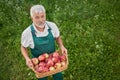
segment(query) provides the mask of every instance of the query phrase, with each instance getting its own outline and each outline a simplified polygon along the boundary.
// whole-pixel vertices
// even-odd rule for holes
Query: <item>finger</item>
[[[63,50],[61,48],[61,52],[63,55]]]
[[[32,66],[33,68],[33,65],[31,61],[28,61],[27,64],[27,66],[31,68]]]
[[[64,53],[62,50],[62,55]]]
[[[65,50],[64,52],[65,56],[67,54],[67,50]]]
[[[66,55],[68,53],[67,49],[66,51]]]
[[[65,50],[63,50],[63,55],[65,52]]]
[[[62,54],[65,54],[65,50],[64,49]]]
[[[31,65],[27,66],[31,69],[33,68],[33,65]]]

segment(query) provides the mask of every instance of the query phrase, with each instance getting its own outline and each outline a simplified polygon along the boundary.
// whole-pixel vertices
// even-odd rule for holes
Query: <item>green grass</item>
[[[120,5],[119,7],[120,1],[118,0],[75,0],[77,1],[69,0],[36,0],[32,1],[28,0],[24,1],[25,0],[13,0],[9,1],[5,0],[6,1],[0,1],[0,62],[1,60],[0,67],[0,79],[3,80],[37,80],[34,74],[31,70],[27,68],[25,61],[20,51],[20,42],[21,34],[24,29],[31,24],[31,21],[29,13],[30,6],[34,4],[42,4],[45,6],[47,14],[47,20],[55,22],[59,28],[63,42],[66,48],[68,49],[69,65],[68,69],[63,73],[64,75],[64,80],[120,80],[120,67],[119,69],[120,63],[120,35],[119,37],[120,31]],[[52,80],[52,77],[49,77],[50,80]]]

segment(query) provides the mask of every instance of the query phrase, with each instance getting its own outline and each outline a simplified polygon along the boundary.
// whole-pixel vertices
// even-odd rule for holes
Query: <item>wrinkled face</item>
[[[32,20],[36,27],[43,28],[44,28],[45,23],[46,19],[46,15],[45,12],[36,13],[34,12],[33,11]]]

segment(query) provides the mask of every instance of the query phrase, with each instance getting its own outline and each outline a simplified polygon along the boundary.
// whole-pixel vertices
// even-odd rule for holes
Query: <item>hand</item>
[[[26,59],[26,64],[31,70],[33,68],[33,64],[31,60],[32,59],[27,58],[29,59]]]
[[[67,54],[67,49],[63,46],[62,45],[61,50],[62,54]]]

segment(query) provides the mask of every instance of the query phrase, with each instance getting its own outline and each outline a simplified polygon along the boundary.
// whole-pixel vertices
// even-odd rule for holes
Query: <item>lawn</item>
[[[26,66],[25,60],[22,55],[20,49],[21,34],[24,29],[29,26],[32,22],[30,18],[29,10],[32,5],[37,4],[41,4],[45,6],[47,15],[47,19],[48,21],[52,21],[56,23],[60,31],[61,36],[64,44],[67,49],[68,49],[69,65],[68,69],[63,72],[64,78],[64,80],[120,80],[120,0],[75,0],[77,1],[69,0],[1,0],[0,3],[0,62],[0,80],[37,80],[34,73]],[[50,75],[49,80],[52,80],[52,77]],[[58,46],[57,49],[59,49]]]

